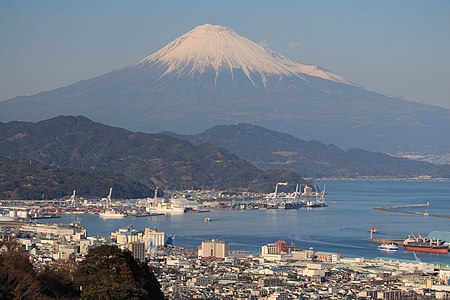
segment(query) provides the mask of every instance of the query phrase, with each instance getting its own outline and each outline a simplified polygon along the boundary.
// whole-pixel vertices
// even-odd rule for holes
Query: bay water
[[[414,181],[340,181],[326,182],[328,208],[304,208],[288,210],[279,209],[263,210],[213,210],[207,214],[213,220],[208,223],[204,222],[205,213],[170,214],[161,216],[104,220],[94,215],[80,215],[81,221],[87,229],[90,236],[98,235],[109,236],[111,232],[132,225],[135,229],[155,228],[168,234],[175,235],[175,245],[188,248],[196,248],[202,240],[215,238],[229,242],[231,249],[249,250],[258,255],[262,245],[279,240],[296,243],[297,248],[312,248],[316,251],[338,252],[345,257],[358,257],[373,258],[382,256],[403,259],[414,259],[413,253],[402,249],[395,253],[385,253],[377,250],[378,244],[368,241],[371,225],[375,226],[379,232],[374,234],[374,238],[400,238],[419,233],[425,236],[431,231],[450,231],[450,219],[430,216],[414,215],[377,211],[372,208],[385,206],[416,204],[429,202],[431,206],[410,208],[405,210],[423,212],[427,209],[430,214],[450,215],[450,182]],[[450,254],[444,255],[416,252],[417,256],[423,261],[450,264]],[[70,223],[75,221],[78,216],[72,215],[64,215],[59,219],[45,220],[44,222]],[[324,183],[317,182],[319,186]]]

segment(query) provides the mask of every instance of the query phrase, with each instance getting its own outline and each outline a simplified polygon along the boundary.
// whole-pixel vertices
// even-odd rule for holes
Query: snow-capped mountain
[[[267,82],[267,76],[276,76],[280,78],[288,76],[296,76],[304,80],[304,74],[338,82],[348,83],[344,78],[315,66],[297,63],[265,47],[237,34],[234,30],[224,26],[205,24],[183,35],[153,54],[143,59],[131,67],[151,68],[156,64],[161,64],[165,69],[163,76],[173,73],[178,76],[183,74],[192,75],[201,74],[213,70],[216,79],[221,75],[228,74],[234,80],[234,71],[242,71],[250,82],[255,85],[255,81],[262,81],[264,86]]]
[[[20,120],[35,121],[61,115],[83,115],[100,122],[146,132],[171,131],[183,133],[197,133],[218,124],[250,123],[292,134],[303,139],[316,139],[326,143],[333,143],[343,148],[357,147],[384,152],[413,151],[436,152],[446,152],[450,145],[450,139],[446,138],[450,129],[450,110],[434,106],[421,104],[368,91],[338,75],[316,66],[297,63],[261,45],[241,36],[230,28],[216,25],[204,24],[179,37],[156,52],[133,64],[92,79],[81,81],[65,87],[26,97],[19,97],[0,103],[0,121]]]

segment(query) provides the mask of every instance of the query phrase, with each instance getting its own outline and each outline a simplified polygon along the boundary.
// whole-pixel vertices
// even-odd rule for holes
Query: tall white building
[[[136,230],[131,227],[129,228],[124,228],[112,233],[111,237],[115,239],[118,245],[129,249],[129,244],[136,243],[143,243],[145,252],[150,252],[154,249],[161,248],[165,246],[165,233],[159,231],[155,229],[145,228],[145,231],[140,230]]]
[[[221,240],[213,239],[211,240],[202,241],[202,245],[198,247],[198,257],[201,258],[221,258],[221,259],[225,258],[229,256],[229,243]]]
[[[144,234],[143,237],[143,241],[145,245],[145,250],[147,251],[151,250],[150,248],[156,249],[157,248],[161,248],[165,246],[165,233],[163,232],[158,231],[155,229],[145,228]]]

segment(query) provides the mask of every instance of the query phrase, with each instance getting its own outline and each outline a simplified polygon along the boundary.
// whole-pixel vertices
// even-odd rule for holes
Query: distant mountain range
[[[387,154],[377,153],[355,148],[345,151],[340,149],[334,145],[326,145],[317,141],[304,141],[291,135],[274,131],[258,126],[247,124],[229,125],[216,126],[196,135],[183,135],[167,132],[161,132],[179,139],[184,139],[195,145],[206,143],[214,144],[233,153],[260,168],[265,169],[279,168],[293,171],[306,177],[350,177],[373,176],[412,177],[426,175],[437,177],[450,177],[450,165],[439,165],[395,157]]]
[[[61,116],[36,123],[18,122],[0,123],[0,198],[42,198],[54,198],[66,196],[75,188],[79,195],[102,197],[112,186],[116,197],[144,197],[153,195],[152,191],[156,186],[162,189],[199,188],[238,189],[252,191],[271,192],[276,182],[289,182],[288,190],[293,190],[296,183],[313,184],[297,174],[307,177],[351,177],[374,176],[411,177],[426,175],[437,177],[450,177],[450,166],[433,164],[405,159],[359,149],[342,150],[333,145],[326,145],[316,141],[303,141],[290,135],[247,124],[216,126],[196,135],[182,135],[170,132],[156,134],[136,133],[94,122],[84,117],[65,117]]]
[[[18,160],[7,157],[0,157],[0,199],[51,199],[67,197],[71,195],[75,188],[78,196],[99,198],[107,196],[110,187],[113,187],[113,197],[118,198],[139,198],[152,196],[153,192],[149,187],[137,181],[120,174],[102,171],[85,171],[55,166],[45,165],[32,160]]]
[[[33,160],[42,164],[60,167],[67,167],[87,172],[98,171],[102,174],[122,174],[151,188],[158,187],[163,189],[198,188],[237,189],[266,192],[271,191],[277,181],[290,181],[292,191],[296,183],[305,184],[305,180],[295,173],[287,170],[271,171],[263,171],[235,155],[212,144],[193,145],[188,142],[165,135],[157,134],[134,133],[123,129],[108,126],[94,122],[84,117],[65,117],[61,116],[36,123],[18,122],[0,123],[0,156],[6,156],[19,160]],[[69,191],[78,188],[75,181]]]
[[[166,130],[187,134],[203,131],[218,124],[232,124],[243,122],[260,125],[308,140],[319,140],[346,149],[354,147],[392,153],[404,152],[447,153],[450,148],[450,110],[436,106],[426,105],[369,91],[336,74],[317,66],[297,63],[271,50],[244,37],[227,27],[205,24],[179,37],[161,49],[136,63],[89,80],[83,80],[68,86],[30,96],[23,96],[0,102],[0,120],[4,122],[19,120],[36,121],[62,115],[83,115],[97,121],[135,131],[156,132]]]

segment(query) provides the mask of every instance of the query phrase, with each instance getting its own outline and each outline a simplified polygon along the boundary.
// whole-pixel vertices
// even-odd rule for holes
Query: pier
[[[381,239],[375,238],[370,238],[368,239],[371,243],[372,242],[380,244],[394,244],[398,246],[403,246],[403,241],[404,243],[405,238],[379,238]]]
[[[382,207],[380,208],[393,209],[407,208],[422,207],[426,207],[430,206],[430,203],[428,201],[427,203],[411,204],[407,205],[403,205],[389,206]]]
[[[403,214],[418,215],[428,217],[432,217],[445,218],[450,219],[450,215],[445,215],[433,213],[429,213],[426,209],[426,211],[404,211],[399,209],[406,208],[426,207],[430,207],[430,203],[428,201],[427,203],[415,204],[406,205],[388,206],[382,207],[378,207],[372,208],[375,210],[387,212],[391,212]]]

